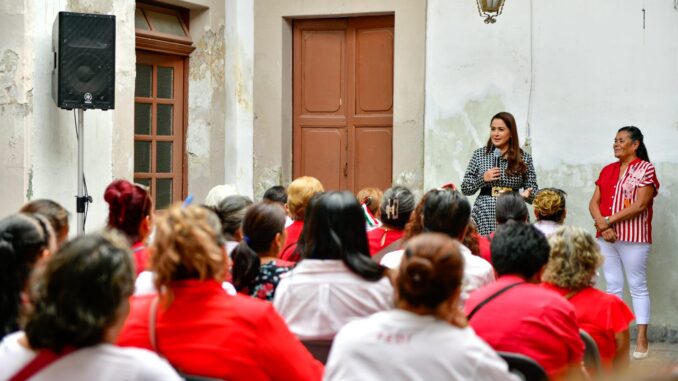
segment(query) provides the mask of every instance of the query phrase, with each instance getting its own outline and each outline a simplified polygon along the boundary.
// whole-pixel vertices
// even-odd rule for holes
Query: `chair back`
[[[332,344],[332,340],[302,340],[302,343],[313,356],[315,358],[323,364],[326,364],[327,360]]]
[[[195,375],[183,373],[178,371],[179,376],[185,380],[186,381],[224,381],[226,380],[214,378]]]
[[[581,338],[585,345],[584,358],[584,365],[587,370],[593,375],[600,373],[602,368],[600,355],[599,350],[595,341],[586,331],[580,329],[579,332]]]
[[[498,352],[499,356],[506,361],[507,364],[511,373],[518,376],[522,381],[548,381],[548,377],[544,369],[533,359],[524,355],[516,353],[502,352]]]

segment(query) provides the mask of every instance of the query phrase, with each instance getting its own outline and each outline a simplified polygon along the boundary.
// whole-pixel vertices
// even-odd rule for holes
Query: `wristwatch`
[[[607,217],[604,217],[604,220],[608,226],[612,225],[610,224],[610,220],[609,216],[605,216]]]

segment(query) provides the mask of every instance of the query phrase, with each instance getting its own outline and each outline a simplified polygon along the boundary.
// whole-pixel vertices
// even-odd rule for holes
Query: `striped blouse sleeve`
[[[484,184],[483,174],[479,173],[480,169],[479,163],[480,159],[479,157],[480,151],[476,150],[473,154],[471,159],[467,167],[461,186],[461,190],[464,195],[470,196],[476,193]]]

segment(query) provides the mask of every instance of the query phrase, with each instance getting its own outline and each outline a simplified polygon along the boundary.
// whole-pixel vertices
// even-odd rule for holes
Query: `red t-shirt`
[[[574,307],[579,327],[590,334],[597,344],[603,365],[610,369],[616,353],[616,345],[615,334],[628,330],[630,322],[634,319],[634,315],[626,304],[616,296],[605,293],[592,287],[588,287],[576,293],[569,300]],[[543,283],[542,286],[555,291],[562,295],[567,295],[571,291],[548,283]]]
[[[143,242],[136,242],[131,248],[133,254],[133,258],[135,267],[136,276],[138,276],[141,272],[146,270],[148,266],[149,256],[148,249]]]
[[[403,230],[395,230],[386,228],[382,226],[371,230],[367,232],[367,236],[370,253],[373,256],[385,247],[389,245],[403,236],[404,232]]]
[[[491,264],[492,264],[491,257],[491,243],[489,238],[476,233],[478,239],[479,249],[479,256],[486,260],[487,261]]]
[[[551,378],[557,380],[573,365],[579,364],[583,357],[584,345],[580,337],[573,306],[559,294],[535,284],[525,283],[512,288],[492,300],[479,309],[469,322],[474,331],[495,350],[522,354],[531,358],[540,364]],[[472,293],[464,306],[467,315],[480,303],[499,290],[511,284],[524,281],[519,276],[503,275],[495,282]]]
[[[285,245],[279,254],[279,258],[288,261],[297,262],[301,259],[296,254],[295,256],[295,251],[297,247],[297,243],[302,232],[304,223],[303,220],[296,220],[286,228],[287,235]]]
[[[165,357],[174,367],[186,373],[235,381],[302,380],[322,380],[323,365],[315,360],[302,344],[290,331],[270,303],[244,296],[232,296],[227,294],[216,281],[187,280],[174,282],[171,287],[174,297],[172,304],[165,310],[159,302],[156,324],[156,340],[158,353]],[[131,297],[131,310],[118,339],[118,345],[136,347],[152,350],[149,337],[149,306],[155,295]]]
[[[600,199],[599,208],[602,216],[609,216],[617,213],[636,201],[638,189],[648,186],[654,186],[653,197],[657,195],[659,185],[654,166],[649,162],[637,159],[630,163],[625,172],[620,176],[621,162],[611,163],[603,168],[596,183],[600,190]],[[632,219],[615,223],[613,227],[618,239],[622,241],[642,243],[652,243],[652,228],[651,224],[653,212],[651,199],[645,211]],[[596,237],[601,236],[600,231]]]

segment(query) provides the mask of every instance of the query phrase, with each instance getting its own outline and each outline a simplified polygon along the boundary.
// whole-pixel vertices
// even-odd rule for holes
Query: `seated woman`
[[[445,235],[437,233],[424,233],[408,241],[396,281],[397,295],[394,309],[376,313],[366,318],[354,320],[343,327],[336,336],[326,368],[325,380],[448,380],[516,380],[508,371],[507,364],[468,327],[459,305],[464,266],[459,243]]]
[[[382,225],[380,219],[380,208],[385,193],[381,189],[374,187],[367,187],[360,190],[355,196],[363,209],[366,222],[366,229],[369,231]]]
[[[385,191],[379,210],[382,225],[371,230],[367,234],[370,253],[373,256],[383,249],[388,247],[396,241],[401,239],[404,233],[404,229],[415,206],[414,196],[408,188],[401,186],[395,186]]]
[[[0,345],[0,379],[5,380],[21,375],[18,379],[43,380],[182,380],[169,364],[155,354],[144,350],[118,347],[113,345],[129,310],[129,297],[132,293],[134,277],[132,259],[126,243],[120,238],[114,238],[109,233],[81,236],[67,243],[37,271],[32,281],[31,292],[32,309],[28,316],[25,331],[7,335]]]
[[[115,180],[105,189],[104,198],[109,205],[108,228],[113,228],[124,234],[127,238],[132,246],[136,275],[138,275],[147,268],[149,257],[148,251],[146,245],[146,240],[152,229],[152,220],[153,204],[148,191],[142,186],[137,184],[133,184],[126,180]]]
[[[324,192],[324,188],[318,179],[308,176],[303,176],[292,181],[287,188],[287,198],[286,209],[293,222],[286,227],[287,239],[284,247],[279,256],[283,260],[295,262],[299,261],[300,257],[300,252],[297,248],[297,244],[303,229],[306,212],[306,208],[309,202],[316,194]]]
[[[63,206],[56,202],[48,199],[37,199],[29,202],[22,206],[19,212],[30,214],[35,213],[43,216],[48,220],[51,227],[55,234],[57,247],[62,246],[68,238],[69,230],[69,213]]]
[[[592,236],[581,228],[565,226],[550,234],[549,241],[551,248],[549,261],[542,276],[543,286],[556,291],[567,298],[574,307],[579,326],[593,337],[597,344],[605,368],[622,368],[628,366],[629,356],[629,324],[634,318],[633,314],[623,301],[616,296],[600,291],[594,287],[596,271],[603,261],[598,244]]]
[[[234,250],[231,256],[233,262],[232,271],[232,282],[237,291],[263,300],[272,301],[281,275],[289,271],[294,267],[295,263],[276,258],[284,245],[286,236],[285,227],[286,214],[282,205],[274,202],[260,202],[248,208],[242,223],[242,231],[244,238]]]
[[[242,221],[248,207],[253,204],[252,200],[248,197],[239,195],[232,195],[226,197],[211,208],[219,218],[221,225],[221,232],[226,241],[226,249],[229,256],[235,248],[241,241],[243,236],[241,228]]]
[[[22,316],[28,303],[27,286],[29,275],[38,262],[56,250],[56,240],[46,219],[40,216],[20,213],[8,216],[0,220],[0,338],[12,332],[19,330]]]
[[[319,380],[322,376],[323,368],[291,333],[269,303],[239,295],[229,295],[221,286],[226,273],[228,262],[224,247],[218,243],[219,231],[208,222],[210,211],[197,205],[184,208],[176,205],[166,210],[158,219],[154,241],[151,247],[151,269],[156,273],[155,284],[159,294],[132,297],[130,314],[122,330],[118,343],[123,346],[133,346],[153,350],[165,357],[174,367],[186,373],[235,381],[284,380]]]
[[[543,233],[548,236],[561,226],[565,219],[567,213],[566,206],[566,193],[560,189],[554,188],[542,188],[536,195],[533,201],[534,213],[537,221],[533,225]]]
[[[384,267],[371,260],[369,255],[363,215],[361,207],[351,192],[329,192],[311,200],[310,213],[306,218],[300,249],[303,259],[294,269],[281,279],[274,298],[274,306],[284,318],[293,333],[303,340],[331,340],[338,330],[351,319],[366,316],[379,311],[390,309],[393,305],[393,289]]]

